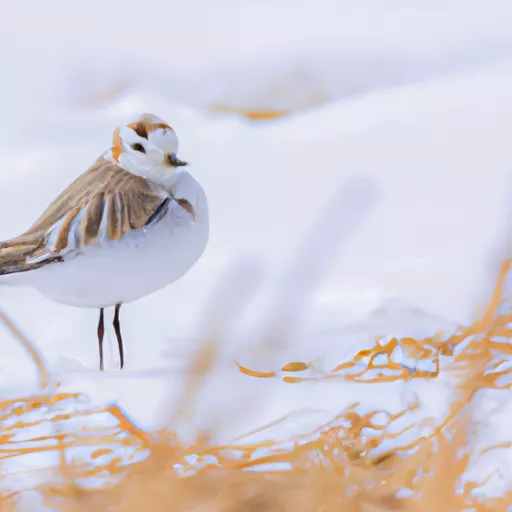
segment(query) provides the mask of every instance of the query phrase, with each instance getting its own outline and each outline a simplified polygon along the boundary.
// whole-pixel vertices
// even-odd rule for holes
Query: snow
[[[5,78],[0,87],[0,240],[25,230],[55,196],[108,146],[113,127],[142,111],[153,112],[173,125],[180,138],[180,153],[208,193],[212,230],[209,248],[196,266],[177,284],[121,309],[127,367],[119,373],[114,333],[108,331],[105,374],[97,372],[96,312],[56,305],[28,289],[0,288],[0,305],[38,346],[62,391],[81,391],[95,404],[117,402],[147,429],[165,422],[183,387],[185,370],[205,334],[222,332],[224,343],[207,389],[202,390],[193,422],[204,427],[219,413],[233,410],[233,403],[253,400],[252,413],[235,418],[224,433],[228,439],[295,411],[314,409],[318,414],[299,414],[286,424],[287,432],[303,431],[333,416],[349,403],[360,400],[365,408],[402,407],[416,392],[422,401],[422,414],[441,415],[448,381],[378,386],[318,384],[294,386],[242,377],[231,361],[235,358],[247,366],[274,369],[289,361],[327,358],[335,364],[383,333],[422,337],[472,320],[485,304],[508,244],[512,115],[512,39],[510,2],[400,2],[318,0],[299,4],[286,0],[265,0],[251,6],[232,0],[217,2],[112,1],[75,4],[58,0],[43,3],[29,0],[4,6],[0,24],[0,54]],[[35,385],[33,366],[4,329],[0,334],[2,396]],[[359,212],[367,218],[358,225],[358,211],[328,202],[359,176],[375,190],[375,201]],[[272,121],[252,122],[239,115],[220,113],[221,109],[293,111],[293,115]],[[279,308],[295,291],[300,296],[291,312]],[[277,340],[268,339],[269,325],[285,334]],[[315,276],[313,261],[326,260]],[[353,236],[347,239],[346,224],[355,226]],[[292,292],[282,295],[284,281]]]

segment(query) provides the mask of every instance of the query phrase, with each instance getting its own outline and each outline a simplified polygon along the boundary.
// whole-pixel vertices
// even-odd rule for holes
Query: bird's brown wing
[[[101,157],[57,197],[30,229],[18,237],[0,244],[0,275],[16,272],[31,270],[52,262],[61,261],[67,255],[79,252],[85,247],[110,241],[119,240],[129,232],[143,227],[158,220],[165,212],[170,198],[166,191],[154,187],[146,180],[123,170],[114,164]]]

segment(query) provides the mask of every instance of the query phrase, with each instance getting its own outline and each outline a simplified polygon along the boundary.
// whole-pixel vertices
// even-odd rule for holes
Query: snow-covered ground
[[[200,397],[196,420],[202,426],[214,415],[248,399],[254,402],[253,413],[234,418],[226,437],[238,435],[292,411],[315,408],[322,416],[306,415],[308,424],[324,420],[358,399],[365,408],[401,408],[413,393],[419,393],[424,414],[442,414],[444,381],[375,387],[335,383],[291,386],[276,380],[263,381],[242,376],[231,362],[232,357],[249,366],[272,370],[291,360],[329,359],[334,364],[383,333],[421,337],[472,320],[483,308],[508,245],[512,117],[512,8],[507,1],[394,2],[333,0],[236,2],[92,1],[80,3],[27,1],[4,5],[0,23],[0,53],[3,79],[0,84],[0,239],[10,238],[28,227],[50,201],[109,145],[113,128],[141,111],[153,112],[167,120],[181,137],[181,156],[192,163],[191,170],[207,191],[211,213],[211,240],[202,260],[177,284],[121,309],[126,351],[126,368],[119,373],[113,332],[109,332],[106,373],[97,372],[96,311],[74,309],[49,302],[29,289],[0,288],[0,307],[14,317],[40,349],[61,389],[85,392],[93,403],[118,402],[144,427],[159,425],[168,416],[161,411],[180,395],[185,369],[204,335],[220,328],[225,342],[210,384]],[[0,390],[6,396],[35,382],[33,368],[13,339],[1,330]],[[219,112],[223,109],[289,111],[293,114],[273,121],[252,122],[239,115]],[[350,195],[352,208],[339,200],[355,176],[367,184]],[[345,231],[365,214],[350,240]],[[217,328],[214,320],[225,314],[232,320]],[[287,334],[271,340],[267,329]],[[306,428],[302,420],[289,430]]]

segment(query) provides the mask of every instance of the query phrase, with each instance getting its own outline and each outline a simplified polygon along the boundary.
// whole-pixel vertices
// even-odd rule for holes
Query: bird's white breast
[[[107,307],[119,303],[131,302],[156,291],[183,276],[200,257],[206,246],[209,233],[208,209],[204,192],[198,183],[188,175],[183,193],[191,193],[191,203],[197,207],[194,217],[175,202],[171,201],[169,210],[161,220],[153,225],[130,232],[118,241],[104,241],[100,244],[87,247],[79,254],[70,257],[63,262],[50,264],[29,273],[25,276],[26,284],[33,286],[50,299],[65,304],[83,307]]]

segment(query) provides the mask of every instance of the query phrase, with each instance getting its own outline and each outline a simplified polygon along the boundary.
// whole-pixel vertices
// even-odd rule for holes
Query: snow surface
[[[233,357],[248,366],[272,370],[291,360],[325,359],[335,363],[382,334],[423,336],[470,321],[481,311],[496,277],[497,266],[509,246],[507,214],[511,189],[512,77],[512,8],[507,1],[402,2],[318,0],[299,3],[289,0],[188,2],[137,1],[82,2],[28,0],[4,5],[0,23],[0,52],[3,79],[0,86],[0,239],[10,238],[28,227],[52,199],[108,146],[113,127],[143,110],[153,112],[171,123],[180,136],[181,154],[208,193],[211,213],[211,240],[202,260],[177,284],[121,309],[127,367],[119,373],[113,332],[108,331],[107,373],[97,372],[96,312],[53,304],[29,289],[0,288],[0,307],[13,316],[39,348],[62,390],[82,391],[96,404],[117,401],[145,428],[161,425],[184,385],[184,372],[205,334],[221,333],[225,342],[206,391],[201,392],[194,422],[205,427],[221,412],[234,412],[237,402],[254,404],[223,431],[228,439],[293,411],[315,409],[317,414],[300,414],[286,423],[286,433],[305,431],[359,399],[365,409],[387,406],[397,411],[417,393],[425,415],[442,415],[447,380],[372,387],[337,383],[290,386],[276,380],[257,380],[242,376],[231,362]],[[0,330],[0,385],[3,397],[35,385],[34,371],[27,357],[5,330]],[[353,177],[361,177],[376,194],[367,206],[350,210],[335,201]],[[252,122],[236,114],[221,114],[218,109],[294,111],[293,115],[272,121]],[[349,240],[345,228],[361,214],[367,217]]]

